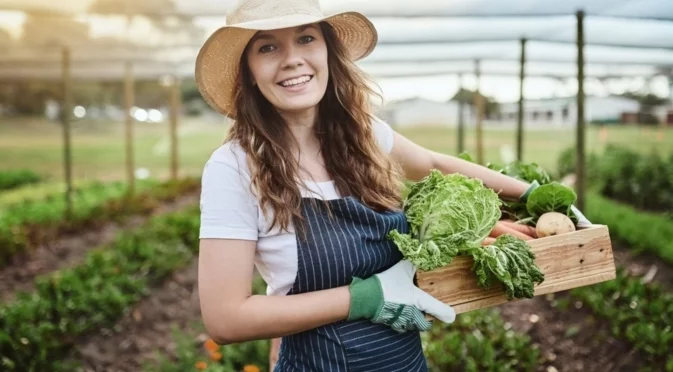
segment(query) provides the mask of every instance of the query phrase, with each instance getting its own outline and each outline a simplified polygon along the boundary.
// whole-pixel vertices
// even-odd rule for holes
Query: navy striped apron
[[[403,233],[409,231],[406,219],[402,212],[390,211],[379,213],[363,205],[354,196],[340,199],[311,202],[306,198],[302,198],[302,215],[305,220],[305,239],[301,239],[297,232],[298,260],[298,270],[295,282],[288,295],[333,288],[350,284],[354,276],[365,278],[388,269],[403,258],[396,246],[385,235],[394,228]],[[273,372],[316,371],[351,372],[368,371],[405,372],[428,371],[423,351],[419,331],[399,333],[389,327],[366,320],[354,321],[345,320],[282,338],[278,361]]]

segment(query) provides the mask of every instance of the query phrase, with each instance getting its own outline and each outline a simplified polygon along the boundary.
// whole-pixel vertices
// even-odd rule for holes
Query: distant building
[[[527,127],[571,127],[577,124],[577,106],[575,97],[566,97],[524,101],[524,122]],[[637,115],[640,110],[640,105],[638,101],[626,98],[612,96],[604,97],[586,96],[585,101],[585,119],[587,123],[622,123],[629,120],[632,115]],[[500,114],[495,118],[488,120],[489,124],[499,124],[505,126],[511,126],[516,125],[518,118],[518,103],[514,102],[500,103]]]
[[[457,101],[440,102],[419,98],[412,98],[403,100],[390,102],[377,111],[378,116],[394,127],[430,126],[451,127],[456,127],[458,122],[459,106]],[[464,123],[467,126],[473,125],[475,116],[471,105],[464,105],[463,112]]]
[[[653,113],[656,118],[660,124],[664,124],[668,126],[673,126],[673,101],[665,105],[658,106],[653,109]]]

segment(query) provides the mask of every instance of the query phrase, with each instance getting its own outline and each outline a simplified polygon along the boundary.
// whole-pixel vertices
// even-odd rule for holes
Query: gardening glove
[[[580,210],[573,205],[571,205],[571,210],[575,215],[578,219],[577,227],[588,227],[592,225],[592,224],[583,214]]]
[[[592,224],[575,205],[571,205],[571,210],[578,219],[577,226],[580,227],[587,227],[592,225]],[[519,201],[523,202],[527,202],[528,197],[533,190],[540,186],[538,182],[535,179],[530,185],[526,192],[519,197]]]
[[[455,310],[450,306],[443,303],[417,287],[413,283],[416,267],[409,260],[402,260],[395,265],[383,272],[364,279],[354,277],[350,285],[351,303],[348,320],[368,319],[375,323],[384,324],[401,333],[412,330],[426,331],[431,328],[432,323],[425,319],[424,312],[432,315],[436,318],[446,323],[452,323],[455,319]]]

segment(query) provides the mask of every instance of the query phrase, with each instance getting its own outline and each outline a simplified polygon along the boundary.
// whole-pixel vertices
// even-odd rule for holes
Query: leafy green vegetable
[[[491,289],[495,279],[503,284],[508,299],[519,298],[532,298],[534,294],[534,284],[544,282],[544,275],[535,264],[535,256],[524,241],[506,234],[498,237],[492,245],[473,251],[474,264],[473,269],[477,276],[479,286],[485,289]]]
[[[572,189],[557,182],[553,182],[548,184],[540,186],[531,192],[528,198],[526,205],[527,210],[530,215],[535,218],[539,218],[543,214],[549,212],[556,212],[570,215],[570,208],[577,198],[576,194]]]
[[[534,262],[534,256],[526,242],[510,235],[501,235],[492,246],[482,247],[481,243],[489,234],[501,216],[501,202],[496,192],[483,185],[482,181],[457,174],[445,175],[434,169],[430,175],[412,186],[404,202],[404,211],[410,227],[410,234],[403,234],[393,229],[387,236],[395,242],[402,255],[421,270],[428,271],[447,265],[458,255],[471,255],[476,260],[473,269],[477,275],[479,285],[484,288],[490,288],[494,281],[502,281],[509,299],[517,297],[533,298],[534,283],[543,281],[543,275]]]
[[[501,172],[506,175],[531,183],[536,180],[541,185],[545,185],[551,182],[551,177],[548,172],[541,167],[536,163],[526,163],[518,161],[514,161],[503,168]]]
[[[413,185],[405,201],[404,211],[410,226],[410,234],[401,234],[396,230],[391,231],[389,235],[404,255],[421,270],[431,270],[448,264],[456,255],[480,247],[481,242],[486,238],[500,217],[500,202],[497,193],[483,185],[482,181],[457,174],[443,175],[439,170],[433,170],[430,175]]]

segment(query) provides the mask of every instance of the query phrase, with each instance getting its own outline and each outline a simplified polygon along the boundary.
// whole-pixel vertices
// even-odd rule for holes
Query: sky
[[[455,40],[460,40],[468,34],[474,37],[486,37],[510,30],[533,36],[539,36],[565,38],[573,35],[560,35],[572,29],[572,16],[538,20],[517,20],[489,21],[485,24],[458,20],[452,23],[436,20],[410,22],[408,27],[400,27],[386,19],[375,21],[382,40],[404,37],[417,37],[422,40],[434,37]],[[577,83],[572,78],[574,71],[572,63],[575,57],[574,45],[544,45],[530,45],[527,52],[530,56],[542,58],[554,54],[554,58],[568,62],[563,66],[533,66],[534,71],[548,71],[570,77],[564,80],[531,77],[527,78],[524,87],[524,95],[530,99],[575,95]],[[386,101],[418,97],[439,101],[448,100],[457,90],[459,85],[457,76],[450,74],[436,74],[428,77],[376,78]],[[599,95],[618,94],[628,90],[648,91],[661,96],[673,97],[670,87],[673,83],[662,77],[649,80],[639,77],[599,82],[589,77],[585,83],[585,93]],[[468,46],[452,45],[443,48],[416,46],[411,54],[408,49],[395,50],[392,46],[380,45],[369,59],[373,61],[385,61],[390,58],[398,59],[410,56],[429,61],[435,58],[450,58],[454,55],[467,56],[471,53]],[[649,50],[632,53],[591,46],[587,51],[588,60],[604,61],[623,60],[638,64],[642,62],[659,62],[673,65],[673,50]],[[596,24],[589,34],[600,39],[602,29],[612,30],[621,41],[638,44],[639,38],[673,40],[673,22],[668,22],[670,27],[658,26],[657,33],[653,33],[640,23],[621,29],[609,24]],[[519,82],[517,76],[503,77],[483,75],[480,80],[480,88],[483,93],[502,102],[516,101],[519,97]],[[410,2],[394,1],[398,10],[405,12],[432,10],[440,4],[452,11],[479,11],[479,5],[485,0],[453,0],[449,6],[446,1],[426,0],[411,7]],[[511,61],[491,62],[492,71],[518,72],[517,62],[518,50],[515,44],[503,48],[480,46],[473,53],[482,54],[486,48],[494,56],[515,59]],[[382,10],[382,0],[372,0],[365,2],[353,0],[322,0],[323,8],[328,11],[360,7],[365,10]],[[404,71],[412,73],[429,70],[454,70],[453,65],[465,71],[465,63],[416,63],[412,61],[404,64]],[[24,17],[21,13],[0,11],[0,27],[10,32],[14,37],[18,37]],[[125,22],[97,20],[92,28],[92,36],[105,36]],[[213,9],[230,5],[233,0],[204,0],[194,1],[178,0],[179,7],[187,9],[197,3]],[[550,12],[566,11],[577,4],[588,2],[581,0],[570,0],[565,2],[545,2],[549,5],[541,10]],[[61,0],[58,6],[79,10],[84,10],[91,0]],[[502,10],[506,10],[509,4],[516,4],[514,11],[526,11],[525,4],[536,3],[532,0],[507,2],[494,0],[490,4],[500,4]],[[615,4],[615,11],[635,11],[624,4],[630,3],[611,0],[594,0],[595,5]],[[15,5],[45,4],[44,0],[0,0],[0,6]],[[645,5],[670,7],[670,0],[643,0]],[[221,23],[221,16],[203,20],[202,24],[212,29]],[[475,90],[476,82],[474,75],[466,75],[463,82],[466,88]],[[146,38],[150,29],[140,22],[135,34]],[[362,64],[366,71],[383,71],[374,63],[367,62]],[[592,71],[619,74],[620,69],[597,69]],[[629,71],[651,71],[634,65]]]

